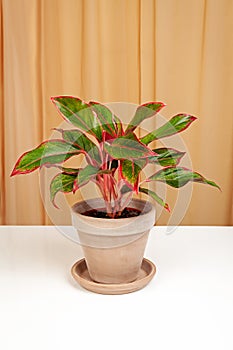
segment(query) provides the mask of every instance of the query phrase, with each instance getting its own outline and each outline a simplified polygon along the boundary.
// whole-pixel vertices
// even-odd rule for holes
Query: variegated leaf
[[[90,105],[84,102],[78,98],[71,96],[58,96],[56,97],[52,97],[51,99],[54,104],[65,120],[66,120],[81,130],[87,132],[92,135],[96,137],[99,142],[102,138],[102,128],[100,123],[97,117],[93,112]]]
[[[37,169],[43,165],[51,165],[61,163],[73,156],[80,154],[80,150],[68,143],[62,140],[54,139],[55,140],[50,140],[42,143],[36,148],[23,154],[18,160],[11,174],[11,176],[19,174],[24,174],[29,173]]]
[[[162,198],[158,196],[155,192],[145,188],[139,187],[139,192],[146,194],[155,200],[158,204],[162,206],[169,212],[170,212],[170,209],[168,204],[164,202]]]
[[[108,138],[112,138],[117,137],[117,129],[115,123],[114,124],[113,113],[107,107],[97,102],[90,101],[89,103],[91,106],[91,107],[96,114],[98,118],[103,129],[104,130],[105,130],[108,135]]]
[[[117,159],[134,159],[145,158],[149,156],[155,156],[155,153],[152,151],[147,147],[141,143],[132,139],[128,139],[123,137],[115,139],[112,143],[109,143],[105,142],[104,147],[106,151],[112,158]]]
[[[148,158],[148,162],[154,164],[152,163],[158,164],[162,166],[169,166],[178,165],[181,159],[185,154],[185,152],[181,152],[172,148],[158,148],[153,150],[157,155],[158,156],[150,157]]]
[[[52,180],[50,186],[50,198],[55,207],[58,208],[56,204],[55,203],[55,197],[58,192],[68,193],[73,191],[73,187],[75,179],[76,179],[78,171],[76,174],[72,174],[62,173],[57,174]]]
[[[181,132],[188,128],[189,125],[195,120],[196,120],[196,117],[186,114],[178,114],[172,118],[166,123],[162,126],[154,131],[148,134],[141,138],[141,142],[147,145],[154,140],[173,135],[177,133]]]
[[[144,120],[153,116],[161,110],[165,105],[164,103],[160,102],[148,102],[138,107],[135,114],[133,118],[129,123],[126,129],[125,133],[127,134],[135,130],[138,125]]]
[[[191,181],[210,185],[216,187],[220,189],[220,187],[214,182],[206,179],[200,174],[191,170],[187,169],[183,167],[168,167],[163,169],[162,169],[154,174],[155,175],[150,176],[147,181],[159,181],[164,182],[173,187],[178,188],[182,187],[186,184]]]
[[[101,164],[101,159],[98,147],[96,146],[94,142],[90,140],[87,136],[80,131],[76,129],[69,130],[59,129],[54,129],[62,133],[62,136],[65,141],[70,143],[75,147],[86,154],[87,158],[87,161],[90,157],[91,159],[96,164],[94,165],[100,164]]]

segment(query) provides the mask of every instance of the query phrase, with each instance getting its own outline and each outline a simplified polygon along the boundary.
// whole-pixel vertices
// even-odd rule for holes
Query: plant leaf
[[[101,164],[101,159],[99,151],[97,147],[94,142],[93,142],[85,135],[80,131],[76,129],[69,130],[59,129],[54,129],[62,133],[62,136],[65,141],[68,142],[81,151],[82,151],[87,155],[98,164]]]
[[[140,173],[147,163],[147,160],[143,159],[140,159],[133,162],[130,160],[126,159],[126,160],[121,161],[120,166],[120,172],[121,176],[134,191],[138,192],[138,187],[139,175]]]
[[[117,129],[117,136],[119,137],[124,135],[124,132],[122,123],[120,119],[115,115],[113,117],[116,129]]]
[[[146,194],[152,198],[159,204],[165,208],[169,213],[170,211],[170,209],[168,204],[164,202],[162,198],[159,197],[155,192],[145,188],[139,187],[139,192]]]
[[[66,120],[75,126],[79,129],[84,131],[96,137],[99,142],[102,138],[102,128],[97,117],[93,112],[89,104],[84,102],[78,98],[70,96],[58,96],[56,97],[51,97],[52,101],[62,116]]]
[[[45,164],[45,167],[49,168],[54,167],[61,170],[61,172],[65,173],[66,174],[75,174],[77,175],[80,168],[69,168],[65,167],[55,164]]]
[[[183,131],[195,120],[196,120],[196,117],[186,114],[178,114],[173,117],[166,123],[162,126],[156,130],[148,134],[141,138],[141,142],[147,145],[148,144],[153,141],[164,137],[170,136]]]
[[[126,134],[121,137],[125,139],[130,139],[138,142],[141,143],[139,139],[135,133],[134,132],[130,132]]]
[[[24,153],[18,160],[11,174],[11,176],[19,174],[24,174],[29,173],[37,169],[43,165],[49,165],[54,164],[61,163],[73,156],[82,153],[77,148],[72,146],[71,144],[59,139],[52,140],[46,141],[42,143],[36,148],[30,151]]]
[[[156,154],[147,147],[138,141],[132,140],[134,139],[128,139],[123,137],[115,139],[112,143],[104,142],[104,147],[107,153],[112,157],[116,159],[132,159],[145,158],[149,156],[155,156]]]
[[[181,159],[185,154],[185,152],[181,152],[172,148],[159,148],[152,150],[158,155],[154,157],[149,157],[148,159],[149,163],[154,163],[158,164],[162,166],[169,166],[178,165]]]
[[[138,125],[144,120],[153,116],[161,110],[165,105],[164,103],[160,102],[148,102],[138,107],[134,116],[128,125],[125,132],[127,134],[135,130]]]
[[[200,174],[196,172],[192,172],[192,171],[183,167],[169,167],[162,169],[147,179],[147,182],[157,180],[155,181],[159,181],[164,182],[173,187],[178,188],[182,187],[186,184],[191,181],[210,185],[216,187],[220,189],[220,187],[214,182],[206,179]]]
[[[58,192],[68,193],[73,191],[73,188],[74,182],[77,176],[77,171],[76,174],[72,174],[60,173],[55,176],[52,180],[50,186],[50,199],[53,204],[57,209],[58,207],[55,203],[55,197]]]
[[[105,106],[97,102],[90,101],[89,103],[94,112],[96,113],[102,127],[108,134],[110,136],[113,138],[117,136],[117,129],[113,119],[113,113]]]
[[[97,175],[108,174],[112,173],[112,171],[110,170],[102,170],[98,167],[95,167],[91,165],[88,165],[84,168],[80,169],[79,173],[74,182],[73,190],[74,194],[79,188],[95,178]]]

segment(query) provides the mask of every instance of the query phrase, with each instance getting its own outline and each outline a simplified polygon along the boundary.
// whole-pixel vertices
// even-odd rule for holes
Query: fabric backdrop
[[[121,101],[136,104],[156,100],[165,102],[167,106],[162,115],[168,118],[179,112],[187,112],[199,118],[182,136],[192,161],[193,168],[208,178],[217,182],[222,187],[222,193],[211,187],[197,184],[193,185],[191,202],[181,223],[191,225],[232,225],[232,172],[233,168],[232,153],[233,107],[233,0],[46,0],[1,0],[1,68],[0,72],[1,86],[0,152],[1,156],[0,181],[0,224],[46,224],[50,221],[43,208],[38,181],[38,172],[28,175],[11,178],[9,176],[16,160],[22,153],[36,146],[51,134],[51,128],[61,124],[61,119],[50,101],[50,96],[66,94],[77,96],[87,101],[91,99],[105,103]],[[166,200],[171,203],[172,208],[175,204],[177,191],[168,189]],[[168,213],[163,212],[159,217],[158,224],[166,224],[170,221]],[[63,216],[62,211],[56,210],[54,222]],[[146,125],[151,129],[155,127],[155,120],[150,120]],[[61,223],[66,223],[66,217],[62,218]]]

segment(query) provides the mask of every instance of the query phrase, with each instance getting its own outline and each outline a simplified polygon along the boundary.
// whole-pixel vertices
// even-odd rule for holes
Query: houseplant
[[[191,181],[218,187],[217,183],[205,179],[201,174],[180,166],[179,163],[184,154],[172,148],[159,148],[153,149],[150,145],[152,141],[173,135],[186,129],[196,118],[190,115],[182,113],[176,115],[161,127],[140,138],[135,133],[137,128],[143,120],[155,116],[165,105],[160,102],[151,102],[139,106],[128,125],[124,128],[120,119],[105,106],[96,102],[85,103],[78,98],[70,96],[60,96],[50,98],[63,118],[75,127],[70,130],[56,129],[61,135],[61,139],[53,139],[42,142],[38,147],[25,153],[18,159],[11,175],[27,174],[43,167],[54,167],[58,168],[58,174],[52,179],[50,187],[50,196],[51,200],[56,208],[55,196],[59,192],[75,192],[90,182],[94,182],[99,191],[101,198],[76,203],[71,209],[73,224],[77,229],[83,248],[89,273],[93,281],[105,284],[125,284],[136,280],[140,269],[149,231],[155,222],[155,208],[148,202],[133,198],[134,194],[144,193],[169,211],[169,205],[153,191],[149,190],[146,186],[147,182],[157,181],[164,182],[173,187],[179,188]],[[85,155],[86,165],[81,168],[63,167],[63,163],[72,157],[81,154]],[[148,164],[160,164],[161,169],[145,179],[141,179],[140,175]]]

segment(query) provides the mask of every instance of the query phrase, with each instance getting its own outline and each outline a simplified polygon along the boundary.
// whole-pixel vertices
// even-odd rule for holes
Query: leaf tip
[[[98,102],[92,101],[92,100],[87,103],[90,105],[100,105],[100,103]]]
[[[138,196],[139,192],[139,175],[138,177],[135,183],[134,182],[133,190]]]
[[[55,202],[55,198],[52,200],[51,201],[53,205],[56,209],[60,209],[56,203]]]
[[[74,195],[79,188],[78,183],[77,185],[77,180],[74,180],[73,186],[73,190],[72,191]]]
[[[193,116],[190,116],[190,121],[192,122],[198,119],[196,118],[198,117]]]
[[[171,210],[169,206],[168,203],[165,203],[164,207],[166,211],[167,210],[170,214]]]
[[[15,175],[19,174],[19,171],[15,168],[14,168],[11,173],[10,176],[11,177],[15,176]]]
[[[220,186],[215,183],[215,187],[222,193],[223,192]]]
[[[161,109],[167,106],[167,104],[163,102],[157,102],[161,105]]]

